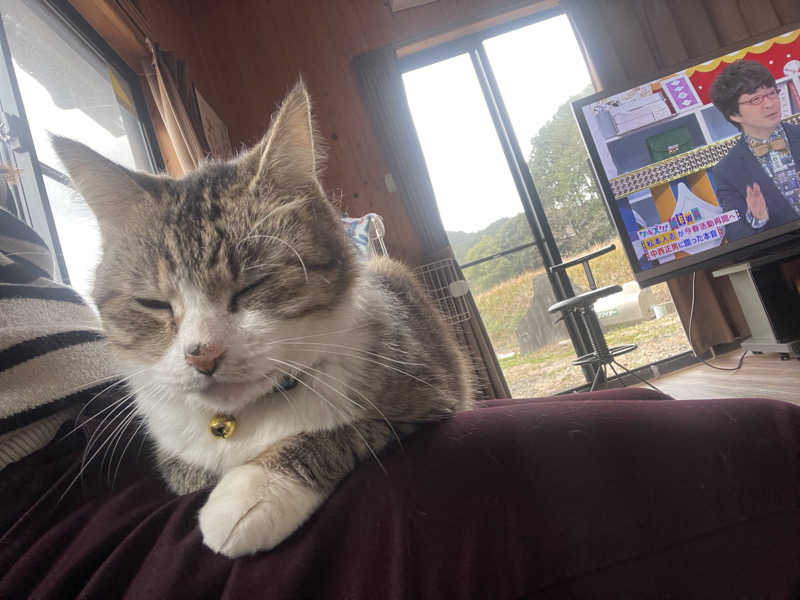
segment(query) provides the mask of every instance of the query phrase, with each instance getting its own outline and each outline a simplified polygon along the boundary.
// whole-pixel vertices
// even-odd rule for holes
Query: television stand
[[[752,336],[742,342],[741,348],[757,353],[779,353],[800,358],[800,294],[786,284],[780,266],[784,261],[798,256],[798,250],[794,249],[757,258],[750,261],[723,268],[712,272],[714,277],[728,276],[737,297]]]

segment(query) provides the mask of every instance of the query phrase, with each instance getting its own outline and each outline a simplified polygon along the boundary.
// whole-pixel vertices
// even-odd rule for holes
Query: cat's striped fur
[[[96,272],[94,295],[116,362],[136,393],[136,407],[156,445],[164,478],[177,494],[216,484],[198,519],[206,545],[232,557],[272,548],[299,527],[358,462],[426,422],[436,421],[470,406],[473,394],[471,371],[455,339],[409,271],[399,263],[382,257],[363,265],[357,261],[334,208],[328,202],[319,181],[321,160],[306,89],[300,82],[286,98],[261,143],[231,162],[207,164],[180,179],[129,172],[76,142],[56,137],[53,143],[77,187],[100,220],[104,254]],[[216,413],[236,417],[237,429],[229,439],[218,439],[208,432],[208,422]],[[280,384],[297,380],[293,388]]]

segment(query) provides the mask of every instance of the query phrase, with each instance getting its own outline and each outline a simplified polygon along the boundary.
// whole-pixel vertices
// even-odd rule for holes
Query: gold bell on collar
[[[223,415],[216,415],[209,421],[209,431],[216,437],[223,439],[229,438],[234,432],[236,428],[236,420],[234,417]]]

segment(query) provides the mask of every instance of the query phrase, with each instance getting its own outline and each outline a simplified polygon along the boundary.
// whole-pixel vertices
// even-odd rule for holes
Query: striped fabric
[[[80,408],[113,383],[114,377],[109,365],[97,315],[74,290],[53,281],[53,262],[50,252],[40,237],[24,223],[0,207],[0,470],[47,444],[63,422],[76,415]]]

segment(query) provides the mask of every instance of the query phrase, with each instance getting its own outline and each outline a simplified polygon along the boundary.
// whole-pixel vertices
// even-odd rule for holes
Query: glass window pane
[[[449,239],[460,265],[533,241],[532,234],[469,55],[461,55],[404,74],[404,82],[413,118],[433,184],[437,203]],[[585,380],[581,369],[568,366],[574,355],[564,324],[554,324],[555,318],[545,310],[555,300],[536,246],[463,269],[512,394],[516,397],[540,396],[582,384]]]
[[[141,124],[136,112],[131,85],[78,33],[41,0],[0,0],[3,25],[8,39],[14,71],[37,156],[41,163],[62,171],[63,167],[51,147],[49,133],[58,134],[81,141],[106,157],[132,169],[153,171]],[[91,275],[100,256],[100,237],[96,221],[90,210],[77,193],[52,178],[44,177],[45,187],[71,284],[84,295],[89,294]],[[30,201],[46,206],[48,199],[37,200],[36,184],[25,188]]]
[[[437,203],[446,231],[451,232],[476,232],[502,219],[507,219],[522,214],[522,206],[469,56],[464,54],[404,74],[403,79],[411,111],[434,188]],[[519,241],[499,249],[504,249],[533,240],[528,223],[521,231]]]
[[[39,160],[56,168],[62,168],[49,143],[48,132],[63,135],[81,141],[107,157],[126,166],[142,170],[152,170],[134,105],[132,92],[126,81],[82,39],[41,1],[0,0],[0,7],[24,106]]]
[[[526,157],[539,196],[562,255],[573,255],[610,238],[613,230],[606,214],[599,191],[594,184],[585,149],[570,106],[571,100],[594,92],[586,66],[567,17],[560,15],[487,39],[484,44],[522,151]],[[558,57],[558,60],[545,60],[544,57]]]
[[[594,306],[610,346],[638,343],[638,350],[619,358],[628,368],[650,363],[688,350],[688,344],[679,319],[674,312],[662,314],[671,301],[666,283],[640,290],[608,217],[600,191],[594,182],[587,153],[569,103],[578,98],[594,92],[589,75],[568,18],[560,15],[487,39],[484,44],[518,140],[563,259],[568,260],[616,241],[617,250],[591,261],[592,270],[598,286],[617,284],[624,286],[622,292],[599,300]],[[581,265],[567,270],[577,292],[590,289]],[[528,371],[533,374],[539,356],[548,353],[553,346],[543,346],[535,356],[527,359]]]
[[[72,189],[45,175],[43,178],[62,250],[70,278],[70,285],[86,298],[90,298],[93,273],[101,254],[101,240],[97,222],[91,210],[79,194]]]
[[[437,205],[451,245],[460,265],[533,241],[532,234],[470,58],[465,54],[405,73],[403,77],[410,108],[434,189]],[[535,247],[466,269],[465,273],[475,294],[485,291],[514,274],[537,267],[542,264]]]
[[[563,103],[575,95],[587,95],[594,92],[586,66],[567,16],[559,15],[485,40],[484,45],[524,156],[530,156],[533,138],[552,117]]]

